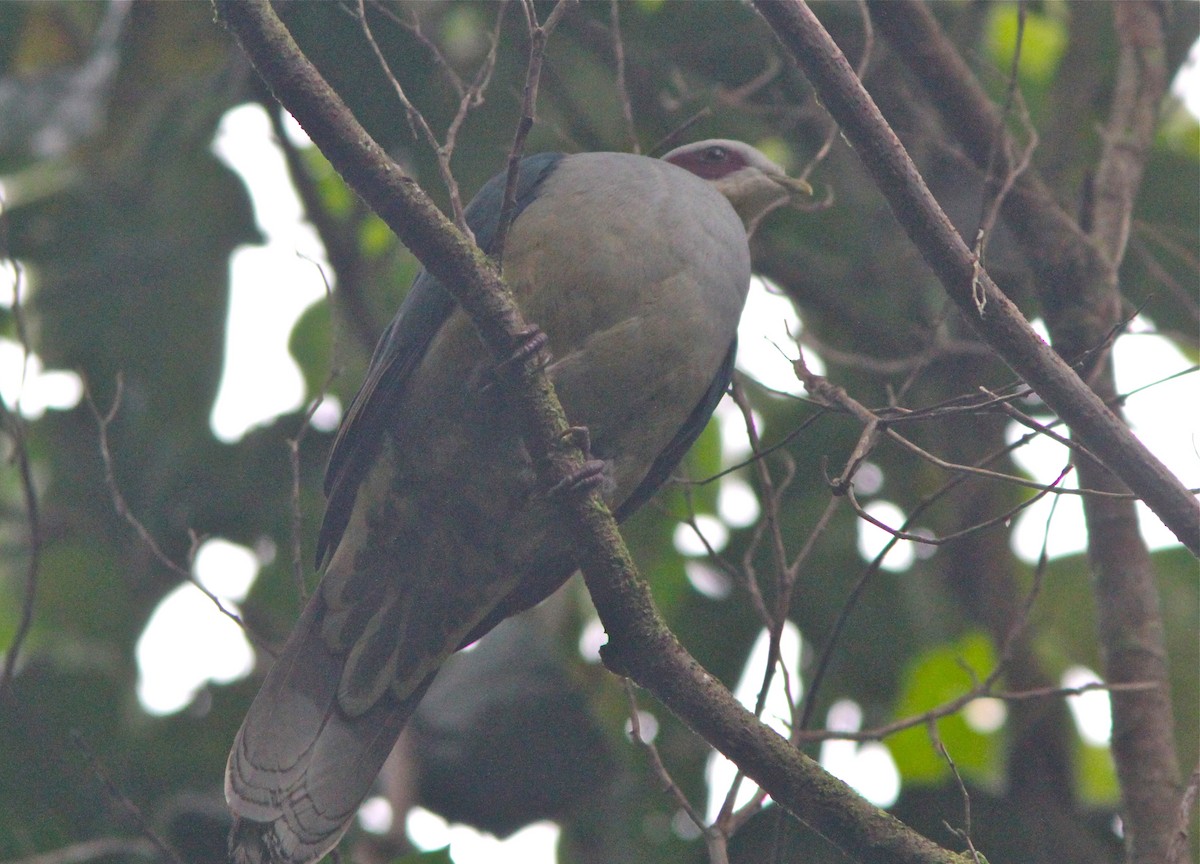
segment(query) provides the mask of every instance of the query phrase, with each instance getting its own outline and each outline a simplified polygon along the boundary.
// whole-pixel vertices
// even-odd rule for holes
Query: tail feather
[[[338,707],[337,688],[346,656],[333,653],[320,635],[324,604],[319,591],[310,601],[276,663],[272,667],[237,736],[226,768],[225,796],[236,817],[230,840],[230,860],[236,864],[307,864],[328,852],[344,834],[409,717],[431,682],[432,674],[402,700],[387,691],[372,708],[353,718]]]

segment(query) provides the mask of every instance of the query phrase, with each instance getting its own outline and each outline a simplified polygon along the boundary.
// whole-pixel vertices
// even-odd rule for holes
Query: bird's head
[[[669,152],[661,158],[710,182],[730,201],[742,220],[749,235],[765,215],[778,207],[791,202],[801,195],[812,195],[812,189],[807,182],[787,175],[784,170],[756,149],[742,142],[724,139],[711,139],[684,145]]]

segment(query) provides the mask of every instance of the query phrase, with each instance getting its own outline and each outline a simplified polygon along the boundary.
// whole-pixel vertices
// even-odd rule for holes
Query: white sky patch
[[[139,670],[137,690],[142,707],[152,715],[165,715],[184,709],[206,683],[229,683],[248,675],[253,666],[253,651],[240,627],[224,614],[194,585],[186,582],[164,597],[150,617],[136,645],[135,654]],[[196,579],[221,599],[224,606],[236,615],[236,603],[244,598],[259,570],[259,562],[252,550],[219,538],[204,541],[197,551],[194,568]]]
[[[866,561],[872,561],[892,539],[894,535],[860,517],[857,521],[858,549],[861,557]],[[910,569],[916,554],[913,541],[899,540],[885,556],[881,566],[885,571],[900,572]],[[903,511],[895,504],[884,500],[876,500],[864,505],[863,510],[871,516],[895,530],[902,526],[906,517]]]
[[[797,354],[796,339],[800,332],[801,324],[793,303],[778,290],[759,277],[753,277],[751,282],[744,312],[739,326],[737,368],[769,388],[799,396],[804,391],[792,368],[791,361]],[[805,359],[810,369],[817,374],[824,374],[824,366],[811,351],[805,351]]]
[[[770,634],[764,627],[753,645],[734,694],[741,704],[753,712],[761,687],[770,645]],[[737,771],[736,766],[722,755],[715,751],[710,754],[706,768],[708,799],[706,810],[706,821],[711,823],[718,814]],[[766,697],[762,718],[764,723],[784,736],[789,734],[791,710],[783,674],[777,668]],[[786,670],[792,698],[799,700],[802,694],[802,683],[800,675],[801,649],[801,635],[797,627],[790,621],[785,621],[780,640],[780,660]],[[736,806],[741,806],[749,801],[759,789],[752,781],[744,779],[739,787]]]
[[[716,552],[722,551],[729,541],[729,529],[713,515],[700,513],[695,516],[696,529],[689,524],[681,522],[677,524],[673,536],[674,547],[682,555],[695,557],[708,555],[708,550],[704,541]],[[700,532],[698,536],[696,528]]]
[[[638,716],[639,736],[641,741],[645,743],[653,743],[657,736],[659,728],[659,724],[656,716],[648,711],[641,709],[637,711]],[[628,719],[625,724],[625,734],[632,739],[632,720]]]
[[[1111,739],[1111,709],[1109,693],[1104,690],[1091,690],[1078,695],[1068,696],[1066,700],[1081,737],[1088,744],[1098,747],[1108,746]],[[1060,685],[1066,688],[1076,688],[1094,683],[1101,683],[1102,679],[1094,671],[1082,666],[1073,666],[1064,671]]]
[[[415,807],[408,813],[405,825],[410,840],[420,851],[430,851],[449,847],[454,864],[498,864],[502,862],[521,862],[525,864],[552,864],[555,860],[560,829],[551,822],[538,822],[527,826],[504,840],[465,825],[448,823],[439,816],[423,808]]]
[[[8,406],[15,407],[19,400],[21,415],[28,420],[38,420],[47,409],[68,410],[75,407],[82,397],[83,389],[81,378],[75,372],[67,370],[45,370],[41,359],[35,354],[26,354],[24,349],[18,342],[5,338],[0,338],[0,396]]]
[[[888,749],[879,742],[857,742],[846,740],[826,740],[821,745],[819,762],[829,772],[845,782],[876,806],[887,807],[894,803],[900,792],[900,776]],[[826,722],[827,729],[840,732],[857,732],[861,729],[862,713],[860,706],[851,699],[840,699],[831,705]]]
[[[869,461],[865,461],[860,464],[858,469],[854,474],[851,481],[856,496],[870,496],[879,493],[883,486],[884,480],[884,474],[879,465]]]
[[[242,178],[250,194],[258,226],[266,238],[265,246],[240,246],[230,258],[230,301],[222,379],[209,423],[220,441],[236,442],[250,429],[300,407],[305,397],[303,377],[287,349],[290,333],[302,312],[326,293],[321,270],[332,280],[332,273],[317,235],[303,217],[302,207],[288,177],[282,154],[273,139],[268,116],[260,105],[243,105],[230,110],[222,120],[213,144],[213,152]]]
[[[685,574],[690,584],[697,592],[710,599],[719,600],[728,597],[732,590],[733,584],[725,572],[713,566],[705,560],[696,558],[684,561]]]
[[[966,705],[963,710],[963,716],[968,726],[973,730],[982,734],[987,734],[998,731],[1004,724],[1007,718],[1007,707],[1003,700],[991,697],[986,697],[973,700]]]
[[[581,658],[588,663],[599,663],[601,659],[600,648],[606,643],[607,637],[603,624],[598,618],[591,618],[584,626],[579,637],[578,650]]]
[[[1187,58],[1172,84],[1171,91],[1182,100],[1187,108],[1195,117],[1200,118],[1200,41],[1196,41],[1192,47]]]
[[[731,399],[726,398],[719,403],[714,413],[715,418],[719,425],[721,441],[722,459],[726,465],[736,464],[744,461],[750,457],[752,451],[743,414]],[[752,411],[752,419],[761,437],[761,416]]]
[[[342,404],[338,398],[331,394],[326,394],[314,411],[310,421],[313,428],[321,432],[334,432],[340,424],[343,412]]]
[[[0,259],[0,307],[11,308],[15,304],[17,287],[20,280],[24,278],[23,274],[19,275],[17,265],[9,258]],[[3,212],[5,199],[3,183],[0,183],[0,212]]]
[[[394,819],[394,812],[390,803],[384,796],[374,796],[364,801],[357,814],[358,820],[363,829],[372,833],[383,834],[391,830]]]
[[[1189,488],[1200,487],[1200,374],[1190,373],[1156,385],[1127,399],[1124,413],[1136,436]],[[1191,367],[1191,363],[1169,340],[1148,332],[1135,332],[1119,337],[1113,348],[1118,392],[1126,393]],[[1050,558],[1081,553],[1085,549],[1086,533],[1080,496],[1064,495],[1055,508],[1047,548]],[[1050,494],[1018,514],[1012,536],[1012,548],[1022,560],[1032,563],[1040,556],[1052,503]],[[1069,459],[1066,447],[1040,435],[1029,444],[1014,452],[1014,460],[1038,482],[1050,483]],[[1151,551],[1178,545],[1178,540],[1147,507],[1139,502],[1137,509],[1142,533]],[[1014,423],[1007,434],[1010,442],[1030,431]],[[1068,488],[1078,488],[1074,472],[1062,484]],[[1067,431],[1061,425],[1055,429],[1063,435]]]
[[[716,504],[718,515],[724,523],[733,528],[742,528],[750,526],[756,522],[761,512],[761,507],[756,494],[748,482],[734,473],[720,479]]]

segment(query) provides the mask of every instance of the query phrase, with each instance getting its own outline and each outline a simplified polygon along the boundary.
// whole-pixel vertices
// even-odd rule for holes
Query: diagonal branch
[[[1134,203],[1156,127],[1158,110],[1169,80],[1161,8],[1145,2],[1112,5],[1120,51],[1111,106],[1084,224],[1091,225],[1090,237],[1056,203],[1032,169],[1019,176],[1004,214],[1039,276],[1037,281],[1054,347],[1067,358],[1081,357],[1096,345],[1104,347],[1085,363],[1090,383],[1099,397],[1116,406],[1116,390],[1108,344],[1110,334],[1121,325],[1117,272],[1126,249]],[[1113,753],[1123,794],[1125,833],[1131,862],[1165,861],[1174,826],[1179,792],[1165,645],[1155,575],[1132,502],[1092,495],[1084,499],[1105,674],[1110,683],[1154,682],[1157,687],[1113,694]],[[924,85],[945,123],[978,165],[984,133],[1008,139],[993,105],[923,3],[906,1],[873,4],[877,23]],[[1078,458],[1080,485],[1104,492],[1141,491],[1111,455],[1083,453]],[[1091,436],[1063,415],[1075,436],[1093,447]]]
[[[934,198],[904,148],[828,33],[803,1],[777,2],[755,0],[755,5],[808,76],[821,100],[840,126],[908,234],[955,303],[988,343],[1029,384],[1099,458],[1142,498],[1193,554],[1200,555],[1200,505],[1182,483],[1135,437],[1131,431],[1039,336],[977,261]]]

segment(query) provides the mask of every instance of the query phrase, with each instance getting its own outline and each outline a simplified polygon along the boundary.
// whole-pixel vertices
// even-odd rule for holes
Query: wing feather
[[[332,448],[325,479],[327,506],[317,545],[316,561],[319,568],[338,545],[349,519],[359,487],[378,454],[379,444],[395,420],[410,377],[423,358],[429,345],[457,305],[452,296],[438,280],[423,269],[418,274],[409,293],[378,343],[363,383],[344,416]],[[491,255],[507,176],[502,172],[491,179],[470,202],[464,214],[480,248]],[[542,153],[522,160],[514,219],[534,200],[538,187],[564,157],[559,153]]]

